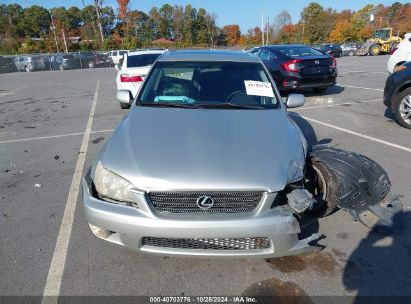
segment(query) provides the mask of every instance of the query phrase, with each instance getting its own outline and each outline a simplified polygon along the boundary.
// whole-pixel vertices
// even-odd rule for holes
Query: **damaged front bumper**
[[[145,209],[115,204],[101,200],[93,195],[91,184],[83,178],[83,196],[84,208],[87,220],[93,232],[97,237],[133,250],[165,255],[217,257],[249,257],[268,258],[302,254],[317,250],[320,248],[309,245],[320,237],[315,234],[305,239],[299,239],[300,227],[298,222],[289,209],[280,206],[259,212],[251,216],[216,217],[207,219],[196,217],[161,217]]]

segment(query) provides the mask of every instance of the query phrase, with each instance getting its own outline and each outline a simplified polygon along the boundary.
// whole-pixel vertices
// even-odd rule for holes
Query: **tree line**
[[[343,43],[364,41],[372,36],[374,29],[384,27],[393,27],[395,33],[411,32],[411,4],[397,2],[389,6],[368,4],[359,11],[345,10],[338,12],[331,8],[323,8],[320,4],[313,2],[303,9],[298,22],[293,23],[290,14],[286,11],[279,12],[261,27],[257,26],[242,33],[238,24],[217,26],[217,15],[202,8],[195,8],[190,5],[182,6],[165,4],[160,7],[154,7],[146,13],[140,10],[130,9],[129,0],[117,0],[118,9],[104,5],[104,0],[93,0],[93,5],[85,5],[83,0],[83,7],[55,7],[49,10],[41,6],[35,5],[24,8],[18,4],[0,4],[0,53],[6,54],[60,51],[126,49],[151,46],[156,39],[165,38],[174,41],[174,47],[248,47],[261,45],[263,35],[266,43],[296,43],[317,44],[327,42]]]

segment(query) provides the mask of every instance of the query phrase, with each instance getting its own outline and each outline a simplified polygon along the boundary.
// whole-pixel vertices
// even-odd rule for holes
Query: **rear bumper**
[[[328,77],[323,80],[318,79],[306,80],[297,80],[290,78],[292,79],[284,79],[284,80],[281,87],[284,89],[294,89],[315,88],[323,88],[332,86],[336,84],[336,77]]]
[[[324,88],[332,86],[336,84],[337,74],[337,69],[326,75],[311,77],[304,76],[299,73],[282,71],[276,77],[273,75],[276,80],[278,86],[280,90],[300,89],[309,88]]]
[[[158,216],[147,210],[146,206],[140,209],[111,203],[100,200],[92,195],[90,185],[83,178],[83,197],[84,209],[87,220],[93,232],[97,237],[133,250],[165,255],[213,257],[257,257],[262,258],[295,255],[313,251],[318,247],[313,247],[308,244],[319,237],[314,235],[301,241],[298,237],[300,230],[299,224],[290,211],[281,207],[277,207],[257,215],[225,217],[209,219],[203,217],[197,218],[187,218],[183,216],[165,217]],[[143,237],[171,239],[196,239],[265,238],[269,239],[270,245],[263,249],[196,249],[179,247],[175,248],[156,246],[148,246],[143,244]]]

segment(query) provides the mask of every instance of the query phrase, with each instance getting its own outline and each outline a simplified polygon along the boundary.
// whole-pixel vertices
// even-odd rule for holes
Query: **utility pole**
[[[66,40],[64,29],[63,27],[61,30],[62,31],[63,39],[65,47],[65,52],[68,53],[68,50]]]
[[[266,45],[265,44],[264,39],[265,38],[264,31],[264,16],[262,12],[262,25],[261,29],[262,35],[262,46]]]
[[[59,49],[58,45],[57,38],[55,30],[54,19],[52,13],[51,15],[51,10],[49,10],[51,16],[52,28],[54,34],[54,38],[56,46],[57,53],[59,53]]]
[[[268,15],[267,19],[268,17],[267,22],[267,28],[266,26],[267,30],[267,34],[266,43],[268,46],[269,42],[269,28],[270,30],[269,25],[270,19]]]
[[[102,26],[100,17],[99,6],[99,0],[94,0],[95,7],[97,16],[98,24],[100,32],[101,40],[102,46],[104,42],[104,38]]]

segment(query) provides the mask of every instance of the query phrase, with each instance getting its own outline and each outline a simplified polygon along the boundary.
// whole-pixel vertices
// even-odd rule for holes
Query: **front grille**
[[[160,247],[164,248],[187,249],[219,250],[248,250],[265,249],[270,248],[270,242],[268,238],[262,237],[240,238],[200,238],[196,239],[168,238],[144,237],[142,243],[143,245],[148,246]]]
[[[261,200],[264,192],[150,192],[148,195],[149,201],[153,208],[159,213],[183,214],[194,213],[245,213],[253,211],[257,207]],[[198,198],[205,196],[212,198],[214,202],[212,206],[208,209],[201,209],[197,203]]]

